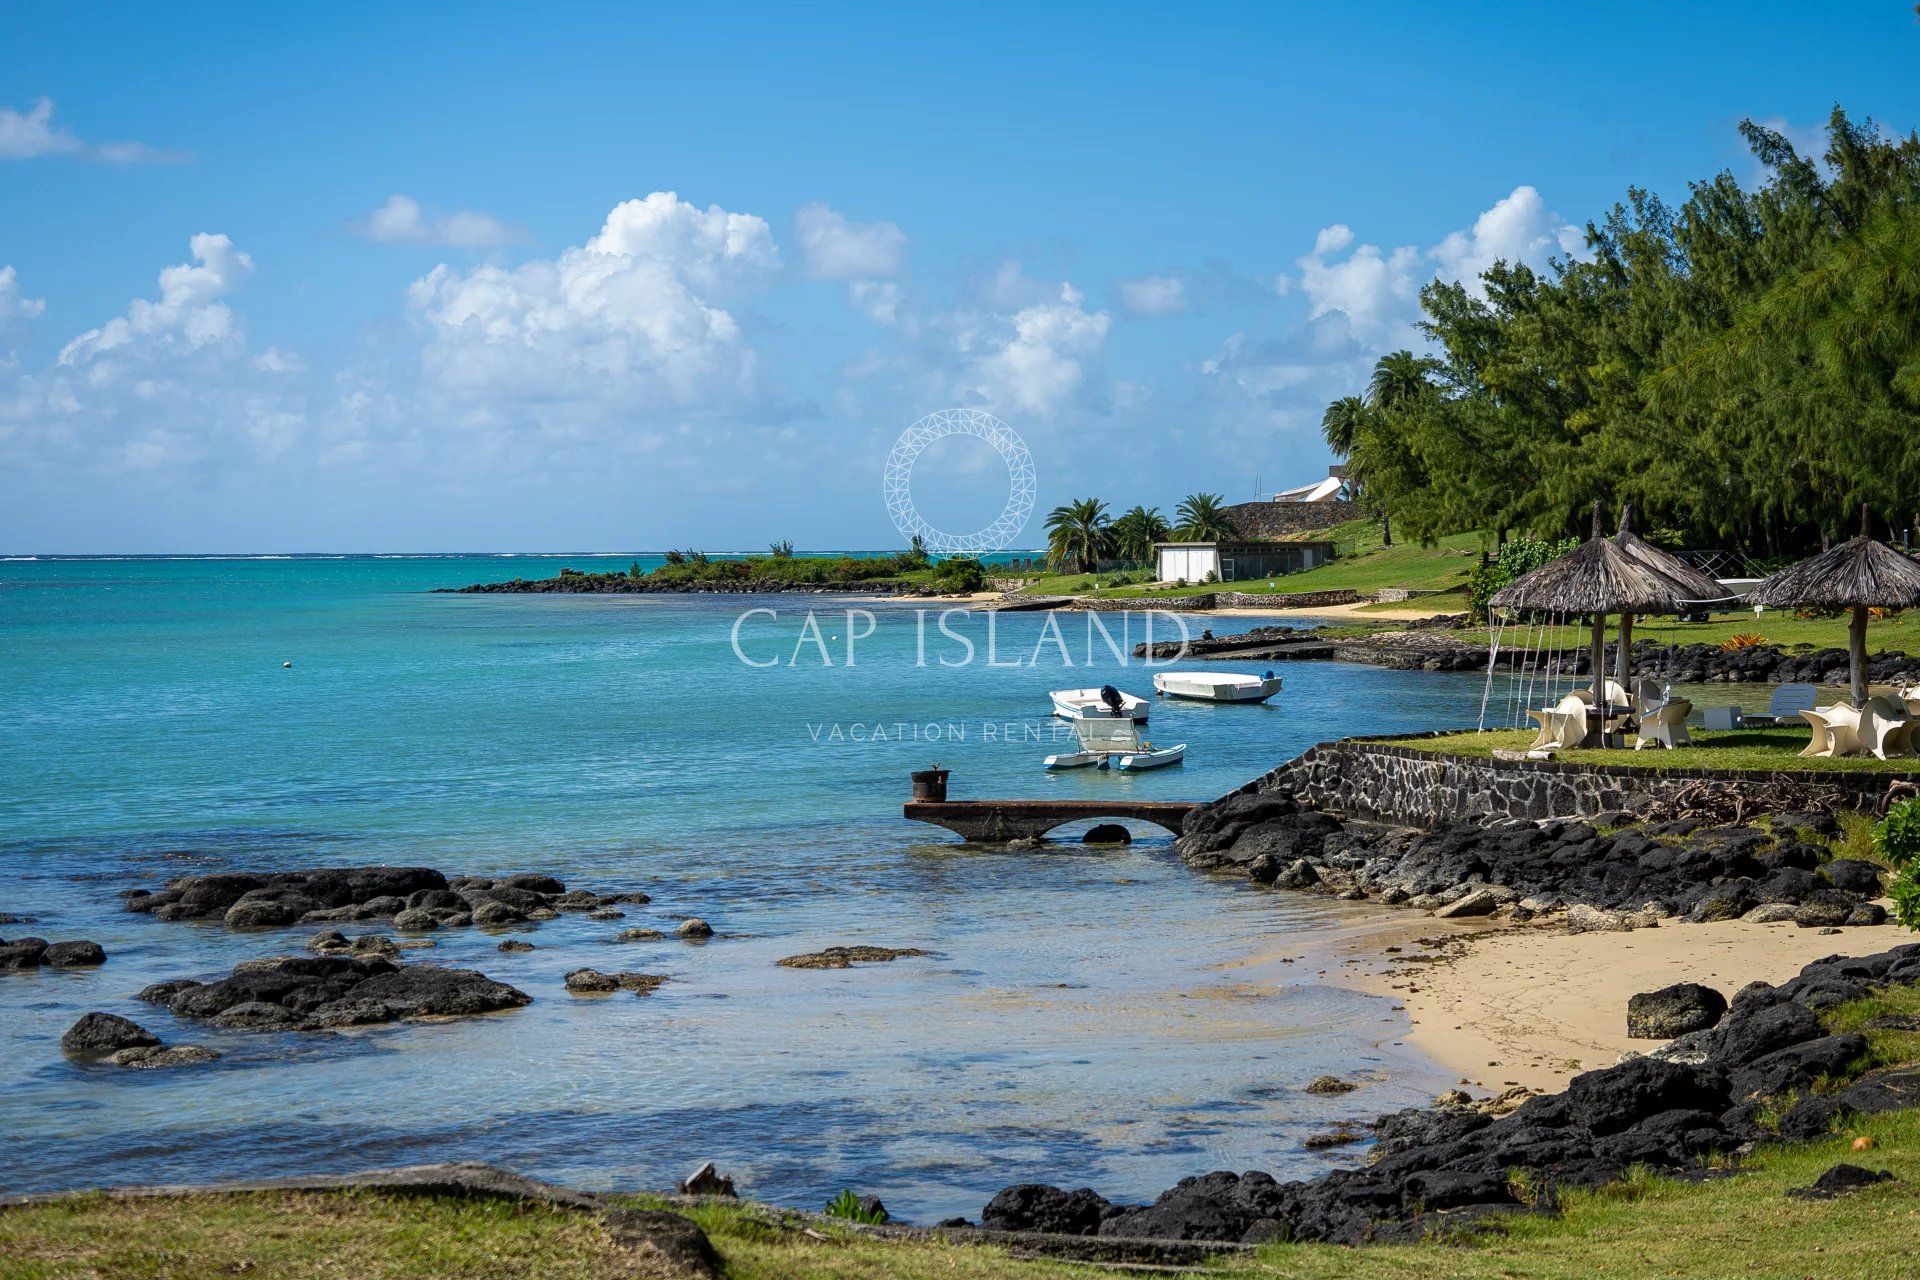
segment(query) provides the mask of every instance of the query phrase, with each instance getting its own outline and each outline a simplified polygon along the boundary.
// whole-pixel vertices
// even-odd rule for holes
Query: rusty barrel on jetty
[[[950,771],[938,768],[911,772],[912,798],[916,801],[944,802],[947,797],[947,784]]]

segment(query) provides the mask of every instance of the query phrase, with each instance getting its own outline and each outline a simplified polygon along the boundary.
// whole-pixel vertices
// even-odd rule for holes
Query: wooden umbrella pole
[[[1598,718],[1597,745],[1605,747],[1605,704],[1605,669],[1604,652],[1605,614],[1597,609],[1594,614],[1591,641],[1591,667],[1593,678],[1593,711]],[[1591,740],[1596,734],[1591,729],[1588,736]]]
[[[1853,609],[1849,626],[1849,658],[1852,703],[1856,709],[1864,709],[1867,699],[1867,664],[1865,639],[1869,613],[1868,606],[1856,605]]]
[[[1632,677],[1631,641],[1633,618],[1632,613],[1623,613],[1621,617],[1616,665],[1616,680],[1620,687],[1630,695],[1633,688]]]

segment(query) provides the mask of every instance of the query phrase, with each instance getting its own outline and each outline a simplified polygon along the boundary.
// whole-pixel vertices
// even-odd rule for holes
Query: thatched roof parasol
[[[1618,682],[1625,688],[1631,671],[1631,616],[1638,613],[1684,613],[1706,601],[1726,599],[1729,593],[1716,581],[1631,533],[1631,507],[1622,510],[1620,530],[1613,540],[1601,536],[1598,502],[1594,503],[1593,535],[1577,549],[1522,576],[1488,599],[1491,607],[1531,610],[1563,615],[1592,615],[1591,660],[1594,705],[1603,706],[1605,683],[1604,660],[1605,619],[1608,614],[1622,614]]]
[[[1865,635],[1869,608],[1920,608],[1920,563],[1865,533],[1866,515],[1863,510],[1863,533],[1818,555],[1795,563],[1764,580],[1745,595],[1750,604],[1772,607],[1803,607],[1853,610],[1849,628],[1849,656],[1851,695],[1855,708],[1864,707],[1867,697]]]
[[[1666,552],[1652,546],[1624,527],[1613,540],[1599,535],[1597,514],[1594,536],[1572,552],[1522,576],[1489,598],[1493,607],[1537,610],[1557,614],[1682,613],[1700,602],[1727,598],[1728,593],[1719,583]]]

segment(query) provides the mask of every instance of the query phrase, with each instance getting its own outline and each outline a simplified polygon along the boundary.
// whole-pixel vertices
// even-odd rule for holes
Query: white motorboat
[[[1186,743],[1164,748],[1153,748],[1150,743],[1143,743],[1140,751],[1114,757],[1114,767],[1122,772],[1135,772],[1161,768],[1182,763]]]
[[[1142,738],[1138,726],[1126,716],[1082,715],[1071,720],[1077,750],[1045,757],[1045,768],[1055,771],[1085,767],[1116,768],[1124,772],[1139,772],[1182,762],[1186,744],[1157,748]]]
[[[1103,688],[1059,690],[1049,692],[1054,715],[1069,720],[1085,716],[1116,717],[1123,716],[1137,723],[1144,723],[1148,720],[1150,704],[1146,699],[1114,690],[1120,706],[1117,712],[1103,697]]]
[[[1271,671],[1259,676],[1222,672],[1187,671],[1155,673],[1154,686],[1158,695],[1219,703],[1260,703],[1277,693],[1282,687],[1282,679]]]

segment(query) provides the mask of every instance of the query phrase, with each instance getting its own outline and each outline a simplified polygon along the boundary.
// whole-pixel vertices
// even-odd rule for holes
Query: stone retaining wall
[[[1680,767],[1666,768],[1585,765],[1551,761],[1480,759],[1432,752],[1386,742],[1338,741],[1321,744],[1240,789],[1260,791],[1288,787],[1314,808],[1405,826],[1427,826],[1442,820],[1474,818],[1584,818],[1608,811],[1629,810],[1705,780],[1759,786],[1777,781],[1828,788],[1859,808],[1875,807],[1893,781],[1920,782],[1920,775],[1871,772],[1784,770],[1765,773]],[[1436,734],[1405,735],[1411,738],[1441,736]]]
[[[1222,591],[1213,596],[1215,607],[1224,609],[1252,607],[1257,608],[1307,608],[1358,603],[1360,595],[1350,588],[1314,592],[1288,593],[1266,593],[1260,594]]]

